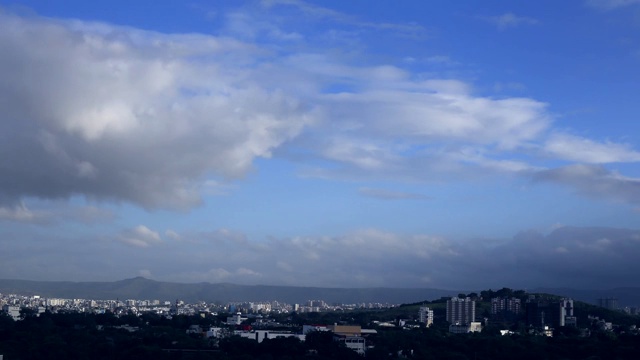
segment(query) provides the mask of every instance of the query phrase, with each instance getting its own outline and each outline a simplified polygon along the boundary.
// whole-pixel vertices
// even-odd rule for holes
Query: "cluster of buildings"
[[[620,310],[630,315],[634,315],[636,316],[640,315],[640,307],[628,307],[630,306],[623,307],[619,307],[617,298],[601,298],[597,300],[597,305],[601,307],[606,308],[610,310]]]
[[[237,302],[225,304],[191,303],[154,300],[100,300],[43,298],[36,296],[4,295],[0,293],[0,304],[2,311],[16,320],[21,319],[23,309],[28,309],[33,314],[37,315],[46,311],[54,312],[79,312],[102,313],[108,311],[117,315],[126,314],[139,314],[152,312],[163,316],[208,314],[217,315],[217,311],[230,313],[222,327],[212,327],[203,329],[195,325],[188,329],[186,333],[195,334],[213,340],[227,336],[236,335],[261,342],[266,339],[285,337],[294,337],[304,341],[310,331],[328,331],[332,333],[334,340],[343,343],[347,347],[363,355],[366,351],[368,336],[375,334],[377,330],[363,329],[359,326],[349,325],[304,325],[301,333],[279,330],[272,330],[273,328],[286,329],[286,325],[274,323],[267,314],[298,312],[313,312],[364,309],[389,308],[397,305],[375,303],[359,304],[340,304],[330,305],[321,300],[310,300],[302,304],[288,304],[275,301],[269,302]],[[490,299],[490,317],[479,318],[476,312],[476,298],[459,296],[447,299],[445,316],[451,333],[466,333],[479,332],[489,323],[499,324],[514,323],[522,320],[526,325],[529,332],[552,336],[554,329],[569,326],[577,327],[577,319],[574,313],[573,299],[540,297],[531,295],[524,301],[515,297],[498,297]],[[426,306],[420,306],[417,314],[418,322],[429,328],[434,322],[434,310]],[[599,299],[600,306],[617,310],[617,299]],[[590,320],[603,330],[611,329],[613,325],[602,320],[595,318]],[[404,320],[399,320],[397,325],[404,328],[417,327],[419,325],[407,325]],[[377,326],[396,326],[396,324],[375,322]],[[502,330],[502,335],[514,333],[508,330]],[[483,316],[486,316],[486,302],[483,306]],[[126,330],[137,331],[133,328]]]
[[[476,321],[476,301],[469,297],[463,298],[453,297],[446,302],[446,321],[450,323],[449,332],[454,333],[461,333],[478,332],[482,330],[482,326],[481,323]]]
[[[233,311],[233,315],[226,318],[226,327],[211,327],[204,329],[196,325],[190,327],[186,332],[210,339],[218,339],[226,336],[235,335],[261,342],[266,339],[285,337],[294,337],[304,341],[310,331],[332,331],[334,340],[363,355],[367,348],[366,337],[375,334],[375,330],[363,329],[359,326],[343,325],[305,325],[301,333],[261,329],[273,325],[282,327],[282,324],[273,324],[261,314],[287,312],[333,311],[364,308],[371,309],[396,306],[382,303],[348,304],[328,305],[324,300],[310,300],[303,304],[287,304],[276,302],[237,302],[223,305],[200,302],[193,304],[178,300],[174,302],[155,300],[99,300],[42,298],[38,296],[28,296],[0,294],[0,303],[2,311],[16,320],[20,320],[23,309],[29,309],[36,315],[48,311],[55,313],[60,312],[75,312],[102,313],[109,311],[117,315],[133,313],[138,314],[150,312],[167,316],[182,314],[186,315],[209,314],[217,315],[217,311]],[[135,327],[121,326],[126,330],[133,332],[139,330]],[[433,322],[433,311],[426,315],[430,322]],[[252,321],[250,326],[242,326],[250,317]]]
[[[322,300],[308,300],[304,303],[300,304],[288,304],[275,301],[269,302],[232,302],[222,309],[231,313],[239,312],[248,313],[286,313],[295,312],[300,313],[319,312],[342,311],[349,311],[359,309],[383,309],[395,307],[397,304],[371,302],[365,303],[337,304],[329,304]]]
[[[476,315],[476,301],[469,297],[464,298],[452,297],[446,302],[446,320],[450,325],[448,330],[452,333],[468,333],[481,331],[483,326],[491,321],[498,323],[513,322],[517,319],[523,318],[528,327],[533,331],[538,331],[546,335],[552,335],[553,329],[566,326],[577,326],[577,319],[574,315],[573,300],[566,298],[558,299],[530,296],[524,305],[519,298],[510,297],[494,298],[490,300],[491,309],[489,318],[478,319]]]
[[[289,304],[276,301],[264,302],[231,302],[227,304],[209,303],[204,302],[190,303],[180,300],[171,301],[165,300],[137,300],[133,299],[99,300],[51,298],[45,298],[38,296],[27,296],[12,294],[0,294],[0,308],[15,319],[19,321],[21,309],[29,309],[37,313],[48,311],[55,313],[59,312],[102,313],[109,311],[117,315],[132,313],[134,314],[153,313],[160,315],[182,315],[215,314],[221,312],[255,314],[302,312],[322,312],[361,309],[376,309],[393,307],[398,305],[381,303],[336,304],[330,305],[322,300],[309,300],[303,304]]]
[[[296,338],[301,341],[305,341],[308,334],[315,331],[324,332],[331,332],[334,340],[343,344],[348,348],[364,356],[367,349],[371,347],[367,342],[367,337],[378,332],[376,330],[368,329],[363,329],[357,325],[342,325],[334,324],[332,325],[304,325],[301,333],[288,331],[259,329],[255,330],[232,330],[232,328],[211,327],[207,329],[203,329],[198,325],[192,325],[187,331],[188,334],[200,336],[213,340],[221,339],[227,336],[235,335],[256,341],[260,343],[266,339],[287,338]]]

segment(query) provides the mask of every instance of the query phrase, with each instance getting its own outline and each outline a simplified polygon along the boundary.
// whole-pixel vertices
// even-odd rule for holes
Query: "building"
[[[491,315],[497,315],[507,313],[516,314],[520,313],[521,309],[521,300],[517,298],[491,298]]]
[[[482,324],[479,322],[471,322],[468,324],[459,324],[461,323],[451,324],[449,327],[449,333],[462,334],[474,332],[481,332],[482,330]]]
[[[560,300],[538,299],[529,299],[526,305],[526,317],[528,325],[541,329],[545,327],[556,328],[566,326],[573,326],[577,325],[577,320],[574,315],[572,299],[565,298]]]
[[[617,310],[618,308],[618,299],[616,298],[602,298],[598,299],[598,306],[603,307],[607,309],[613,310]]]
[[[366,342],[365,338],[358,336],[340,336],[336,335],[335,340],[341,343],[345,344],[346,347],[356,352],[360,355],[365,355],[366,349]]]
[[[303,328],[302,333],[306,335],[307,334],[313,331],[329,331],[329,328],[325,325],[303,325]]]
[[[5,305],[2,307],[2,311],[12,318],[15,321],[20,320],[20,307],[18,306]]]
[[[333,332],[333,340],[345,344],[345,346],[361,355],[365,355],[366,347],[366,336],[378,333],[374,330],[366,329],[361,329],[361,327],[356,325],[339,325],[335,324],[326,326],[328,330]]]
[[[361,336],[362,331],[361,326],[357,325],[339,325],[335,324],[333,325],[329,325],[328,324],[327,329],[335,334],[339,335],[354,336]]]
[[[296,334],[288,332],[268,330],[255,330],[257,331],[245,332],[239,331],[234,334],[242,337],[250,339],[255,340],[259,343],[266,339],[271,339],[289,337],[293,337],[297,338],[301,341],[305,341],[306,336],[301,334]]]
[[[475,301],[468,297],[463,299],[455,297],[453,297],[447,301],[446,308],[446,320],[451,324],[460,324],[465,325],[475,321]]]
[[[248,319],[243,317],[242,318],[241,313],[236,313],[236,314],[230,317],[227,317],[226,324],[229,325],[239,325],[244,321]]]
[[[219,338],[223,337],[224,333],[223,329],[218,327],[211,327],[205,332],[205,336],[208,338]]]
[[[420,306],[418,315],[419,317],[419,322],[424,324],[427,326],[425,327],[430,327],[433,323],[434,312],[428,307],[421,307]]]
[[[512,298],[503,297],[499,298],[491,298],[491,308],[490,317],[491,321],[496,323],[507,322],[515,322],[518,318],[522,311],[521,300],[517,298]]]

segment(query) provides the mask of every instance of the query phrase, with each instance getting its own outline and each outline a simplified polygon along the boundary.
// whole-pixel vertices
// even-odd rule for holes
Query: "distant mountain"
[[[61,298],[104,299],[145,299],[172,300],[179,299],[191,302],[200,301],[212,302],[249,301],[270,301],[274,300],[290,303],[303,303],[307,300],[318,299],[331,303],[360,303],[375,302],[400,304],[435,299],[445,296],[458,295],[458,291],[435,289],[381,288],[330,288],[256,285],[252,286],[223,283],[197,283],[187,284],[156,281],[140,277],[112,282],[72,282],[13,280],[0,280],[0,293],[11,293]]]

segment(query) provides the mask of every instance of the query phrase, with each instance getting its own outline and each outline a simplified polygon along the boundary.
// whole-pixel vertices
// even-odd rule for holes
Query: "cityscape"
[[[452,0],[217,0],[0,0],[0,360],[326,360],[331,359],[518,360],[623,360],[640,358],[640,285],[637,274],[640,239],[640,0]]]
[[[619,308],[615,298],[598,298],[598,306],[590,305],[590,310],[602,309],[627,316],[625,324],[618,324],[596,316],[597,311],[580,319],[573,299],[547,294],[528,294],[524,291],[504,288],[498,291],[486,291],[443,298],[409,306],[413,313],[402,311],[403,316],[396,316],[386,319],[372,320],[366,324],[346,323],[342,321],[331,324],[311,323],[305,315],[313,316],[317,320],[321,314],[346,314],[361,313],[380,314],[408,307],[402,304],[365,303],[357,304],[328,304],[322,300],[309,300],[302,304],[288,304],[276,301],[266,302],[234,302],[223,304],[201,302],[189,303],[184,301],[124,299],[102,300],[47,298],[35,295],[0,294],[1,314],[15,322],[24,321],[34,317],[71,314],[81,314],[93,316],[106,315],[124,319],[162,318],[169,321],[175,318],[200,319],[198,323],[183,322],[181,330],[190,336],[202,339],[199,349],[219,349],[221,340],[236,336],[260,343],[268,339],[294,338],[304,343],[309,333],[324,332],[332,335],[333,341],[361,356],[374,351],[379,332],[397,328],[409,331],[424,331],[434,326],[443,325],[448,333],[458,335],[463,334],[482,333],[485,328],[497,332],[496,336],[523,336],[563,337],[568,329],[574,329],[575,336],[587,339],[600,333],[625,334],[640,336],[640,318],[636,308]],[[125,322],[111,327],[134,334],[150,324],[134,320],[131,324]],[[179,352],[189,349],[169,348],[162,351]],[[105,325],[96,325],[96,329],[103,330]]]

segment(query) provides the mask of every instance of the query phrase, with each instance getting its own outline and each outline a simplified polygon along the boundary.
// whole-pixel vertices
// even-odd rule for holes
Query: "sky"
[[[459,289],[554,287],[597,288],[639,285],[636,277],[640,252],[640,101],[640,0],[440,1],[317,1],[305,0],[205,1],[0,1],[0,279],[111,281],[140,276],[161,281],[340,287],[395,287]]]

